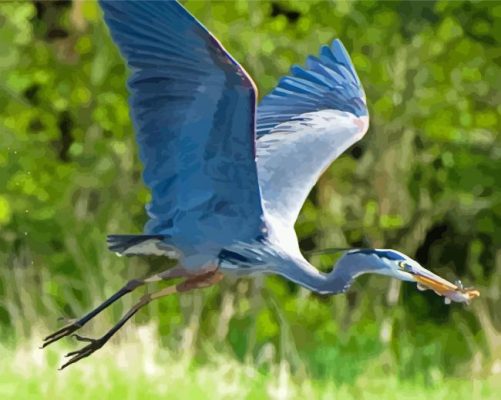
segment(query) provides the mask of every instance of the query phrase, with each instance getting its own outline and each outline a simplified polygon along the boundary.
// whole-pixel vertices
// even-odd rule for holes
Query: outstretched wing
[[[219,243],[224,237],[243,240],[256,235],[260,228],[262,211],[255,160],[255,125],[254,120],[256,92],[253,82],[244,70],[203,26],[176,1],[135,1],[117,2],[100,0],[101,6],[112,37],[126,59],[131,72],[128,82],[131,112],[137,135],[141,160],[144,166],[143,180],[151,190],[152,198],[147,208],[149,218],[145,230],[149,234],[167,234],[174,232],[196,243],[199,235]]]
[[[257,117],[257,160],[259,177],[264,207],[273,219],[289,227],[293,225],[308,194],[324,170],[342,153],[350,146],[362,138],[368,127],[368,111],[366,105],[364,92],[348,54],[339,40],[334,40],[331,47],[322,46],[319,57],[308,56],[306,69],[296,66],[292,67],[290,76],[283,78],[272,92],[264,97],[258,108]]]

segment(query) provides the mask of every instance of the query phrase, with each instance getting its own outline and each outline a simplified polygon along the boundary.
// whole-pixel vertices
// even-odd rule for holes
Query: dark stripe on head
[[[354,253],[370,254],[374,254],[380,257],[390,259],[388,260],[399,261],[405,260],[407,259],[400,254],[394,251],[390,250],[367,249],[366,249],[355,250]]]

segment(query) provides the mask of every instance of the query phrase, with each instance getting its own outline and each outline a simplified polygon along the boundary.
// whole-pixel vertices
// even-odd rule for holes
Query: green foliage
[[[335,162],[312,192],[296,225],[303,249],[367,245],[400,249],[448,279],[459,278],[480,288],[483,297],[472,307],[446,306],[434,294],[417,292],[414,287],[393,285],[381,277],[361,277],[347,296],[330,298],[314,295],[278,278],[226,281],[219,288],[154,303],[136,319],[140,322],[157,318],[162,341],[171,348],[191,352],[202,361],[207,355],[207,343],[242,360],[286,360],[296,374],[310,373],[316,377],[351,384],[372,362],[397,376],[431,378],[439,373],[469,375],[473,360],[481,364],[473,371],[478,374],[489,372],[492,360],[501,357],[499,340],[501,268],[501,212],[500,69],[501,4],[497,2],[387,2],[367,1],[351,2],[302,1],[238,2],[185,1],[186,5],[219,39],[253,76],[263,96],[294,63],[300,63],[335,37],[341,38],[351,55],[366,90],[372,125],[365,139]],[[145,220],[144,206],[149,196],[140,179],[141,168],[129,118],[125,85],[126,69],[108,35],[97,4],[90,2],[0,3],[0,263],[0,326],[5,335],[32,336],[34,320],[54,328],[59,315],[77,316],[112,293],[128,279],[166,266],[163,260],[119,259],[106,250],[105,233],[140,232]],[[100,329],[117,319],[120,311],[118,306],[97,321]],[[315,255],[310,260],[322,269],[329,269],[335,258]],[[126,298],[122,303],[125,310],[134,299]]]

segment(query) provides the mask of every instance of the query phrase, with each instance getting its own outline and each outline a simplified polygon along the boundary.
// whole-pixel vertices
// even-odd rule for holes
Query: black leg
[[[83,326],[102,311],[126,294],[131,292],[146,282],[142,280],[131,280],[122,288],[100,305],[79,319],[68,324],[45,338],[42,347],[43,348],[56,341],[64,337],[69,335]]]
[[[137,280],[131,280],[122,288],[96,308],[85,315],[81,318],[68,324],[45,338],[42,347],[43,348],[56,341],[71,334],[83,326],[102,311],[126,294],[131,292],[138,287],[144,285],[145,283],[149,283],[161,280],[167,280],[186,276],[186,272],[183,268],[176,266],[159,274],[157,274],[145,279]]]
[[[73,335],[77,340],[90,343],[79,350],[68,353],[65,357],[71,357],[69,361],[62,365],[60,369],[63,369],[72,364],[80,360],[89,356],[100,348],[139,310],[153,300],[173,294],[210,286],[218,282],[222,279],[223,275],[216,271],[211,271],[197,276],[194,276],[181,283],[167,287],[159,291],[149,294],[144,295],[107,333],[100,338],[96,339],[89,338],[78,335]]]
[[[61,370],[74,363],[82,359],[87,357],[103,346],[134,314],[151,301],[157,298],[166,296],[177,292],[177,284],[151,294],[144,295],[107,333],[100,338],[96,339],[89,338],[74,334],[73,337],[80,341],[87,342],[90,343],[79,350],[68,353],[65,357],[73,357],[59,368]]]

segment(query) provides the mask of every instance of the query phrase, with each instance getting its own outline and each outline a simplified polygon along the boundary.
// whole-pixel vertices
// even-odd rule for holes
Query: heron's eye
[[[410,271],[411,268],[410,267],[405,261],[399,261],[398,265],[399,269],[400,269],[404,271]]]

